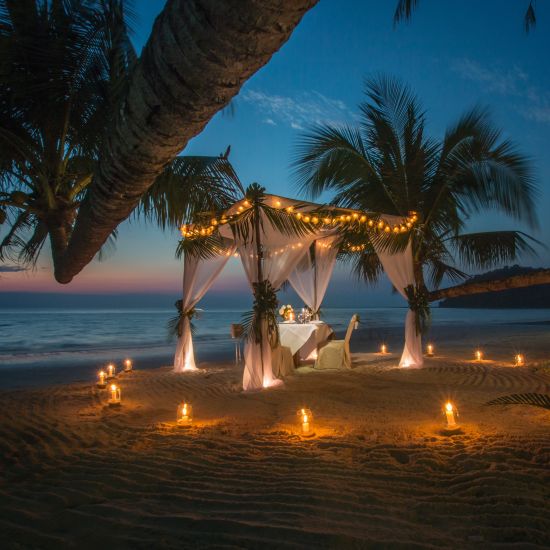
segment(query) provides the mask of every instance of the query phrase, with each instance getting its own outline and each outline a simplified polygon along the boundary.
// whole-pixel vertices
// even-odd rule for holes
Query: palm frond
[[[528,393],[524,394],[513,394],[499,397],[484,404],[490,406],[499,405],[530,405],[550,410],[550,397],[549,395],[534,393]]]
[[[539,241],[520,231],[496,231],[494,232],[485,232],[456,235],[448,239],[449,244],[454,247],[462,264],[470,267],[483,269],[492,267],[517,260],[520,255],[525,254],[536,255],[536,251],[533,245],[543,246]]]
[[[524,16],[524,23],[525,31],[528,33],[536,27],[536,16],[533,4],[533,0],[530,0],[528,7]]]
[[[143,217],[147,220],[154,222],[163,228],[169,227],[174,228],[192,220],[193,216],[200,212],[207,211],[218,211],[227,208],[244,193],[242,185],[231,164],[226,158],[218,157],[183,156],[175,159],[166,168],[142,198],[139,206],[135,213],[135,217]]]
[[[393,19],[394,27],[402,21],[409,22],[412,16],[412,13],[417,7],[419,3],[419,0],[399,0],[397,4]]]

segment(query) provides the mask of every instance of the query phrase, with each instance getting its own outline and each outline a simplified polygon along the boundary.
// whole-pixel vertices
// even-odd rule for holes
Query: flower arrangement
[[[285,320],[289,320],[291,316],[294,312],[293,307],[290,305],[284,305],[279,309],[279,313],[283,318]]]

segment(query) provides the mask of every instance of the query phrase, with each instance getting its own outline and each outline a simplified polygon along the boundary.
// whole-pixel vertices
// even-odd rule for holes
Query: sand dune
[[[374,353],[354,355],[354,369],[346,372],[317,372],[304,367],[280,389],[245,395],[240,392],[240,370],[226,364],[193,374],[177,375],[166,369],[133,372],[119,377],[124,403],[118,411],[106,407],[106,392],[85,383],[1,394],[0,442],[2,461],[2,483],[0,487],[0,534],[3,548],[90,547],[152,548],[157,547],[200,548],[212,546],[228,548],[314,548],[423,547],[476,548],[503,547],[542,548],[550,546],[549,492],[550,440],[550,411],[527,406],[483,407],[488,400],[511,392],[549,392],[550,377],[540,370],[434,359],[422,370],[395,369],[395,359],[381,361]],[[462,432],[452,437],[442,435],[442,403],[450,396],[459,408]],[[313,409],[316,437],[300,438],[296,410],[304,404]],[[194,404],[195,424],[189,431],[175,426],[176,406],[184,398]]]

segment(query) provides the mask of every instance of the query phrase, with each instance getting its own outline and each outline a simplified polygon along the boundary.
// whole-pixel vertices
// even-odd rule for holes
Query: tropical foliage
[[[410,20],[415,9],[418,7],[420,0],[399,0],[394,14],[394,25],[396,25],[400,22]],[[536,14],[534,4],[534,0],[529,0],[524,16],[524,27],[526,32],[528,32],[536,26]]]
[[[484,269],[515,260],[521,252],[534,253],[532,238],[520,231],[465,232],[466,223],[473,215],[494,211],[536,227],[535,203],[537,192],[528,159],[520,154],[512,142],[501,138],[501,132],[492,124],[487,111],[477,107],[468,111],[449,127],[440,142],[426,136],[426,114],[410,89],[394,79],[380,76],[366,81],[366,99],[360,106],[360,127],[327,125],[317,126],[300,138],[295,163],[297,182],[302,190],[315,197],[326,191],[335,192],[333,203],[343,206],[404,216],[411,211],[417,212],[418,221],[412,234],[416,286],[425,287],[425,275],[431,286],[437,289],[445,277],[456,282],[467,276],[463,269]],[[357,274],[368,282],[375,282],[381,272],[381,266],[372,246],[367,246],[350,256]],[[404,235],[399,246],[403,246],[409,236]]]
[[[85,195],[97,170],[102,147],[128,88],[129,76],[137,59],[129,37],[132,13],[130,0],[75,0],[65,1],[27,0],[19,2],[0,1],[0,223],[4,223],[3,238],[0,242],[0,260],[33,265],[49,237],[54,255],[62,254],[72,233],[74,222]],[[191,218],[194,212],[224,207],[242,192],[242,187],[225,154],[219,157],[179,157],[168,164],[142,198],[135,214],[164,227],[174,227]]]

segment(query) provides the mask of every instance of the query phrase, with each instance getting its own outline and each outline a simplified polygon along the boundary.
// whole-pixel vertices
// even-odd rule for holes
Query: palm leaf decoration
[[[365,232],[364,236],[346,232],[339,257],[351,262],[355,273],[369,283],[376,283],[382,271],[374,249],[395,252],[403,249],[410,240],[412,245],[416,287],[421,290],[429,284],[435,290],[446,280],[459,283],[468,277],[466,269],[480,270],[515,261],[523,255],[534,255],[540,243],[522,231],[467,232],[466,227],[472,216],[492,211],[501,213],[532,228],[537,228],[536,205],[538,193],[529,159],[521,154],[512,142],[501,137],[501,131],[494,126],[486,109],[477,107],[468,111],[449,127],[440,141],[427,136],[425,110],[411,89],[394,78],[378,75],[365,82],[365,100],[360,106],[360,120],[357,126],[314,125],[299,138],[293,163],[297,188],[313,199],[326,192],[333,192],[332,205],[405,217],[411,212],[417,212],[418,222],[410,232],[398,235]],[[411,13],[418,1],[401,1],[396,14],[401,17]],[[360,246],[361,240],[375,246]]]
[[[484,404],[489,406],[496,405],[529,405],[539,407],[550,410],[550,397],[549,395],[534,393],[528,393],[524,394],[513,394],[499,397]]]

